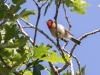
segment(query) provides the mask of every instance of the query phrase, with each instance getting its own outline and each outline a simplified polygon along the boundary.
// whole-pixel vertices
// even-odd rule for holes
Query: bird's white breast
[[[65,36],[65,31],[64,27],[60,24],[57,24],[57,29],[58,37],[60,38],[64,38]],[[52,35],[56,38],[56,25],[54,24],[50,30]]]

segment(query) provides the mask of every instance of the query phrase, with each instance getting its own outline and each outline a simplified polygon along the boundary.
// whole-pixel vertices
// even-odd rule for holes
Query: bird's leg
[[[62,38],[60,39],[65,42],[69,42],[69,40]]]

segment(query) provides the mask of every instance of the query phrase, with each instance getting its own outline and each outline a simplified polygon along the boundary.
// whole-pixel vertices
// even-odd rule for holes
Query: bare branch
[[[62,49],[66,49],[65,48],[68,44],[69,40],[67,40],[63,38],[60,40],[64,40],[62,41],[66,42],[62,48]]]
[[[98,32],[100,32],[100,29],[96,29],[98,30],[95,30],[91,32],[85,33],[81,38],[80,36],[79,40],[82,40],[88,36],[94,34]]]
[[[35,3],[38,9],[38,14],[36,23],[35,27],[36,26],[34,37],[34,43],[33,44],[37,43],[36,42],[37,31],[38,25],[40,18],[41,13],[41,9],[47,2],[49,0],[45,0],[47,1],[40,6],[42,7],[40,7],[36,1],[37,0],[33,0]]]
[[[24,35],[29,37],[29,40],[33,45],[38,46],[35,44],[33,44],[33,41],[29,36],[23,29],[22,26],[18,20],[16,21],[20,29],[20,30]]]
[[[56,30],[57,42],[57,46],[59,51],[60,49],[62,56],[62,57],[66,63],[67,63],[66,59],[64,55],[64,53],[60,46],[59,41],[58,35],[57,32],[57,20],[58,12],[61,2],[61,0],[57,2],[59,3],[56,4],[56,12],[54,17],[56,26]]]
[[[41,8],[46,4],[48,0],[46,0],[41,6]]]
[[[77,45],[78,44],[74,44],[74,45],[71,50],[70,54],[70,58],[72,56],[73,52]]]
[[[36,23],[36,27],[34,37],[34,43],[36,43],[36,41],[37,29],[40,17],[41,9],[42,8],[38,7],[38,15]]]
[[[37,4],[36,0],[33,0],[37,7],[39,7],[38,2]]]
[[[65,0],[61,0],[63,1],[63,8],[65,15],[65,17],[68,23],[69,27],[69,31],[71,31],[72,24],[71,26],[71,24],[68,16],[65,8],[64,1]]]
[[[100,29],[96,29],[98,30],[95,30],[91,32],[86,33],[81,37],[79,39],[80,41],[87,37],[88,36],[94,34],[98,32],[100,32]],[[73,52],[77,45],[78,44],[74,44],[73,48],[71,49],[70,56],[72,56]]]
[[[58,68],[58,71],[59,73],[66,69],[69,65],[69,63],[66,63],[62,68]]]

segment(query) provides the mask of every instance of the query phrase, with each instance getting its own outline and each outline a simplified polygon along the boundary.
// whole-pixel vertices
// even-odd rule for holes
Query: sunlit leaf
[[[23,11],[19,14],[21,18],[23,18],[27,20],[28,20],[30,15],[35,15],[36,14],[34,10],[29,10],[29,11],[25,9],[23,10],[21,10]]]
[[[48,6],[49,8],[53,0],[50,0],[50,2],[48,2],[48,4],[45,9],[44,13],[44,17],[46,15],[48,8]]]
[[[47,47],[46,47],[42,44],[41,43],[39,47],[33,47],[34,53],[33,57],[36,58],[41,58],[44,54],[48,54],[48,50],[51,48]]]

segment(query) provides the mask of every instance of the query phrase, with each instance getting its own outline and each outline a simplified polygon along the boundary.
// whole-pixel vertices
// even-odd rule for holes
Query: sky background
[[[73,54],[77,57],[80,62],[81,66],[81,67],[85,65],[86,65],[85,75],[99,75],[100,73],[100,32],[97,33],[93,35],[91,35],[82,40],[80,45],[76,47]],[[100,29],[100,8],[97,6],[100,4],[100,0],[87,0],[85,1],[91,5],[88,7],[87,8],[86,14],[85,15],[81,15],[77,14],[74,12],[70,12],[69,8],[67,8],[67,13],[69,18],[72,25],[72,29],[71,31],[75,38],[80,38],[83,34],[93,31],[97,29]],[[46,22],[49,19],[53,19],[55,15],[55,5],[53,2],[52,4],[48,10],[46,16],[43,15],[45,9],[45,5],[41,11],[41,17],[39,23],[39,29],[43,30],[44,32],[50,36],[50,38],[51,38],[56,41],[57,40],[53,37],[52,37],[50,32],[47,27]],[[57,50],[53,44],[44,36],[40,33],[38,32],[37,36],[37,40],[36,41],[37,45],[38,45],[43,42],[45,46],[46,45],[49,44],[53,46],[54,47],[50,50]],[[68,24],[65,18],[64,12],[62,8],[62,4],[61,7],[60,6],[57,22],[64,25],[67,29],[68,28]],[[37,8],[33,1],[34,0],[27,0],[27,2],[20,7],[24,8],[22,9],[27,8],[27,10],[35,10],[36,13],[38,13],[37,10]],[[30,16],[30,18],[29,22],[33,24],[34,25],[36,24],[37,16],[38,15],[33,15],[35,16]],[[34,33],[34,29],[25,29],[25,30],[31,37],[33,40]],[[74,44],[74,43],[70,41],[67,47],[65,48],[69,51],[70,51]],[[74,69],[77,70],[78,68],[77,64],[74,59],[73,61]],[[42,71],[42,75],[48,75],[47,71]],[[60,41],[61,46],[65,45],[64,44],[64,42]],[[49,66],[47,62],[42,63],[45,64],[48,68]],[[55,64],[60,66],[58,67],[62,67],[62,64],[57,64]],[[7,2],[11,2],[11,0],[7,0]],[[24,23],[21,24],[25,25]],[[66,69],[65,71],[67,71]]]

